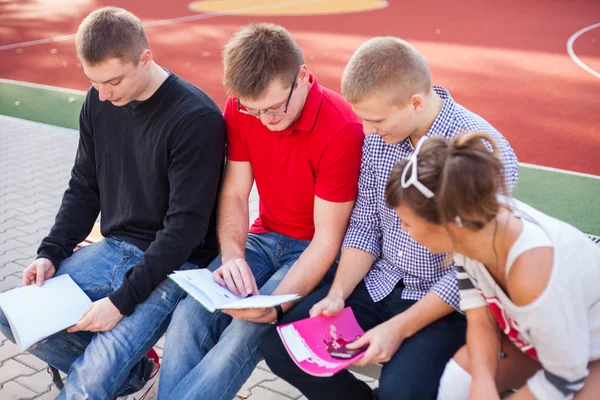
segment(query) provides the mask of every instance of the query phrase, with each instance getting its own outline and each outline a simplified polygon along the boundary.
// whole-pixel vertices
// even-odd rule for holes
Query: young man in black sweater
[[[105,399],[138,391],[147,399],[155,387],[158,365],[144,356],[165,331],[183,291],[166,278],[173,270],[206,267],[218,253],[215,223],[215,204],[223,170],[225,142],[225,127],[221,111],[206,93],[154,63],[140,19],[117,7],[93,11],[80,25],[76,38],[77,52],[86,75],[92,83],[80,114],[80,140],[69,186],[65,193],[53,227],[39,247],[37,259],[23,272],[23,285],[42,284],[44,280],[57,275],[68,274],[94,302],[68,333],[52,339],[32,350],[33,354],[68,374],[66,383],[58,398]],[[73,248],[87,236],[101,212],[101,232],[105,239],[73,253]],[[0,314],[0,328],[7,337],[14,340],[4,314]]]

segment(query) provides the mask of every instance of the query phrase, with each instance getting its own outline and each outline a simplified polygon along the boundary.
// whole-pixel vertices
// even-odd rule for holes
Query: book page
[[[311,356],[311,352],[307,348],[301,337],[292,324],[280,328],[280,333],[282,338],[287,345],[287,348],[290,354],[297,362],[301,362],[307,359]]]
[[[53,334],[61,331],[77,323],[79,319],[92,303],[87,296],[77,285],[69,275],[61,275],[54,278],[46,280],[42,286],[31,285],[14,289],[4,293],[0,294],[0,307],[7,317],[18,346],[24,352],[35,343]]]
[[[168,276],[184,290],[198,301],[206,308],[212,312],[216,310],[229,309],[263,308],[270,307],[299,299],[301,297],[295,294],[285,295],[255,295],[246,297],[239,295],[234,295],[227,287],[223,287],[215,282],[211,271],[204,269],[191,269],[193,270],[176,271]]]
[[[210,302],[211,311],[223,307],[225,304],[244,299],[244,297],[234,295],[228,288],[220,286],[219,284],[215,282],[211,271],[204,269],[191,269],[193,270],[175,271],[174,276],[170,277],[177,283],[182,279],[186,281],[182,286],[183,290],[189,291],[185,288],[191,285],[202,293],[202,297]],[[200,299],[196,299],[201,302]]]
[[[240,300],[230,303],[225,304],[218,308],[223,309],[236,309],[259,308],[264,308],[271,307],[295,300],[300,298],[300,296],[293,294],[291,295],[256,295],[250,296]]]

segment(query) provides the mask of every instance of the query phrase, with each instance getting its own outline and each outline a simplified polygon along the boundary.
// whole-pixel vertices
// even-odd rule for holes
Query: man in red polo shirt
[[[228,137],[227,166],[220,199],[218,229],[222,254],[209,266],[216,281],[238,295],[297,293],[304,297],[318,286],[336,262],[357,192],[363,137],[361,120],[353,113],[351,106],[338,94],[319,85],[315,76],[309,72],[301,50],[290,34],[282,27],[271,24],[252,24],[244,27],[231,38],[224,50],[223,62],[225,71],[224,83],[230,94],[225,109]],[[259,346],[263,337],[292,305],[288,303],[274,308],[240,310],[210,313],[191,297],[187,297],[177,306],[166,337],[158,398],[179,398],[232,399],[260,360]],[[249,230],[249,194],[255,181],[260,197],[259,216]]]

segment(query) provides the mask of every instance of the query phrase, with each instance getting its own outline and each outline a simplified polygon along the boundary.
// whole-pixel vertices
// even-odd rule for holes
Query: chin
[[[112,105],[117,106],[119,107],[124,106],[130,102],[130,100],[122,98],[121,99],[115,102],[110,101]]]
[[[265,125],[270,131],[279,132],[279,131],[283,131],[289,127],[290,125],[283,121],[278,122],[280,123],[275,124],[271,124]]]

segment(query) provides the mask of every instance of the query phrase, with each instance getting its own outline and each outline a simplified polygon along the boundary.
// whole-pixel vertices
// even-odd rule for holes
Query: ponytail
[[[481,132],[471,132],[459,136],[449,142],[440,137],[428,138],[417,157],[417,166],[418,180],[435,194],[432,198],[427,198],[413,186],[402,188],[401,177],[408,160],[399,161],[390,175],[386,188],[386,201],[390,207],[396,207],[403,203],[407,204],[416,214],[430,223],[443,225],[454,221],[473,230],[480,230],[499,212],[500,205],[497,199],[497,193],[506,193],[503,177],[503,166],[499,158],[498,147],[488,134]]]

